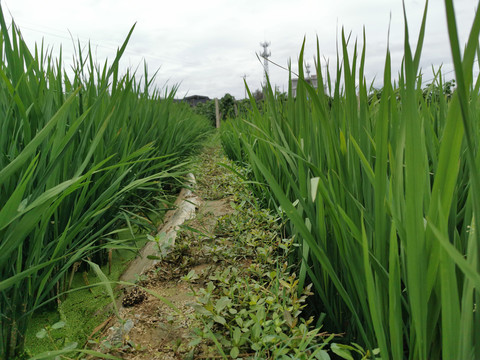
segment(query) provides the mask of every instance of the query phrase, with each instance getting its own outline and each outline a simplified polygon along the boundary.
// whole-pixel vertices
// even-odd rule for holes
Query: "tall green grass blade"
[[[58,111],[47,124],[25,147],[19,156],[18,156],[4,168],[0,170],[0,185],[3,185],[5,181],[11,177],[13,173],[19,169],[25,162],[27,162],[41,144],[55,127],[58,121],[59,121],[64,117],[67,110],[69,106],[74,100],[79,90],[78,88],[67,100]]]
[[[452,1],[446,1],[447,17],[457,79],[459,89],[451,94],[451,83],[445,81],[441,71],[433,69],[434,81],[422,89],[422,76],[419,69],[426,29],[428,3],[426,1],[414,54],[410,46],[409,29],[404,8],[405,28],[404,60],[398,80],[392,81],[390,51],[386,55],[383,88],[368,95],[365,76],[365,36],[361,55],[357,51],[357,44],[342,30],[336,64],[331,73],[321,74],[320,53],[317,39],[317,77],[326,80],[326,89],[312,87],[303,76],[304,43],[300,52],[299,75],[296,95],[290,91],[283,105],[272,96],[272,89],[267,89],[267,106],[246,116],[246,121],[226,122],[221,130],[231,138],[241,138],[240,142],[222,140],[226,151],[252,166],[250,183],[260,192],[268,189],[272,204],[280,205],[289,222],[289,228],[299,242],[298,248],[291,256],[292,262],[299,265],[302,283],[313,282],[318,299],[314,310],[333,318],[329,323],[363,341],[367,348],[380,347],[382,359],[476,358],[480,322],[474,308],[478,300],[478,238],[476,221],[479,204],[477,176],[478,144],[474,123],[477,112],[479,79],[473,80],[472,66],[478,47],[480,16],[477,11],[462,61]]]
[[[97,264],[92,262],[88,260],[85,261],[91,266],[97,276],[100,280],[100,281],[105,287],[105,289],[110,298],[111,298],[115,313],[118,317],[119,316],[117,304],[116,306],[116,298],[114,294],[112,286],[110,285],[110,281]]]
[[[70,80],[64,70],[61,58],[57,61],[41,47],[31,54],[15,25],[8,32],[2,12],[0,36],[0,105],[2,121],[0,128],[0,286],[0,357],[6,359],[14,358],[23,354],[24,335],[32,313],[58,296],[57,292],[67,288],[66,274],[74,263],[88,256],[92,262],[101,262],[101,241],[109,241],[103,236],[113,231],[123,219],[122,204],[146,199],[146,203],[153,204],[153,199],[184,174],[188,156],[196,151],[211,128],[207,120],[194,115],[187,106],[173,103],[174,90],[161,99],[158,92],[151,89],[152,79],[145,79],[145,89],[141,89],[132,72],[122,75],[118,72],[119,62],[133,31],[133,26],[125,41],[119,49],[112,65],[106,63],[101,67],[96,65],[90,47],[85,54],[79,46],[76,56],[76,63],[73,67],[74,77]]]
[[[405,167],[406,241],[405,248],[407,260],[406,266],[407,278],[407,285],[409,292],[413,328],[418,339],[413,350],[415,355],[420,359],[427,359],[427,296],[424,286],[426,282],[426,267],[425,260],[426,256],[424,218],[423,213],[426,169],[424,156],[425,152],[422,134],[421,120],[418,115],[415,96],[417,68],[411,53],[406,15],[404,7],[405,29],[404,77],[405,85],[402,96],[404,95],[403,108],[406,127],[405,150]],[[421,32],[423,35],[423,25]]]
[[[472,68],[476,50],[478,47],[478,39],[480,32],[480,9],[477,9],[465,52],[463,62],[461,56],[457,30],[455,14],[452,0],[445,0],[445,4],[447,17],[447,24],[454,66],[457,83],[457,89],[463,123],[465,130],[465,138],[467,146],[467,160],[470,172],[471,194],[474,215],[473,217],[475,224],[474,228],[480,229],[480,222],[478,215],[480,212],[480,200],[478,196],[480,193],[480,173],[479,173],[476,159],[477,147],[473,137],[474,122],[469,109],[470,91],[472,80]],[[473,332],[473,340],[475,344],[475,357],[480,356],[480,326],[478,325],[480,321],[480,315],[476,311]],[[480,300],[480,296],[477,286],[477,290],[474,294],[476,303]],[[473,261],[478,263],[478,253],[476,252],[468,255],[476,258]],[[480,236],[476,230],[476,242],[480,244]],[[480,267],[477,267],[477,272],[480,272]]]

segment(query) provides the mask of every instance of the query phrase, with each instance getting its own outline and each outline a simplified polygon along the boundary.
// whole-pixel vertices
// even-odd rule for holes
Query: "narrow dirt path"
[[[295,265],[288,265],[288,256],[295,245],[295,238],[286,236],[282,216],[261,207],[248,186],[240,177],[219,163],[226,163],[244,178],[248,178],[248,170],[229,163],[217,145],[207,148],[199,158],[194,170],[197,180],[195,192],[198,198],[196,217],[185,222],[177,234],[173,249],[156,262],[156,266],[141,276],[137,285],[126,293],[119,311],[122,322],[113,317],[111,323],[105,325],[106,330],[98,337],[96,349],[123,359],[214,359],[218,358],[275,359],[287,356],[297,359],[329,359],[325,349],[334,336],[313,327],[314,318],[304,313],[311,284],[300,289]]]
[[[214,265],[211,259],[203,256],[203,243],[185,243],[180,233],[175,251],[158,263],[155,268],[146,273],[146,279],[141,280],[138,284],[152,292],[145,294],[146,298],[138,304],[120,309],[120,316],[124,319],[132,319],[134,325],[128,334],[127,345],[123,348],[132,352],[125,358],[136,359],[184,359],[188,354],[193,319],[190,315],[194,310],[192,306],[195,299],[192,291],[198,292],[203,283],[191,284],[181,279],[193,270],[198,277],[206,277]],[[228,203],[228,198],[214,201],[203,201],[198,208],[197,217],[193,220],[185,221],[187,226],[201,231],[206,234],[212,234],[218,218],[231,212],[232,210]],[[129,292],[127,295],[135,302],[134,296]]]
[[[142,252],[143,258],[136,260],[123,276],[122,280],[131,281],[134,275],[143,272],[138,283],[139,287],[131,288],[123,297],[123,301],[119,301],[119,313],[123,323],[112,316],[109,322],[102,324],[106,330],[98,338],[99,345],[95,349],[125,359],[185,359],[193,356],[193,347],[188,345],[191,340],[192,318],[194,297],[193,292],[197,292],[204,284],[200,282],[196,284],[182,279],[192,271],[200,278],[204,278],[216,267],[215,260],[210,257],[209,252],[205,247],[211,246],[215,225],[220,217],[233,212],[230,202],[231,193],[224,182],[227,170],[217,164],[222,158],[218,147],[208,147],[200,157],[197,166],[197,185],[194,191],[196,196],[195,204],[197,209],[195,218],[186,221],[183,225],[188,231],[178,233],[174,250],[161,260],[157,260],[153,268],[144,273],[148,265],[145,261],[147,255],[152,255],[159,247],[152,241]],[[189,235],[192,230],[201,235],[195,238]]]

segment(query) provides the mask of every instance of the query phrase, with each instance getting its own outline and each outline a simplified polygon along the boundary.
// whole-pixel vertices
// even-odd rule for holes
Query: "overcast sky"
[[[294,72],[298,69],[297,61],[303,38],[306,37],[305,60],[313,65],[313,57],[316,52],[316,35],[319,39],[322,60],[329,59],[332,68],[336,60],[336,43],[342,27],[361,43],[365,26],[367,41],[366,77],[368,82],[382,78],[389,23],[391,14],[390,46],[394,71],[398,72],[403,52],[403,16],[401,0],[204,0],[187,0],[173,1],[151,0],[0,0],[8,24],[12,15],[30,47],[42,40],[56,52],[62,44],[65,65],[68,69],[72,63],[72,37],[85,45],[90,40],[99,62],[103,63],[106,58],[113,60],[117,46],[121,45],[133,24],[137,24],[124,56],[122,66],[136,68],[145,58],[151,74],[160,69],[156,81],[157,87],[180,85],[177,97],[196,94],[219,98],[228,92],[239,99],[244,97],[243,75],[252,91],[260,87],[263,80],[263,68],[256,55],[262,51],[260,42],[269,41],[272,61],[286,67],[290,58]],[[421,64],[426,79],[431,78],[431,64],[437,68],[442,65],[447,77],[453,77],[443,0],[430,0],[427,29]],[[454,0],[462,45],[466,41],[478,0]],[[415,46],[424,5],[423,0],[405,0],[412,46]],[[269,68],[271,81],[282,91],[288,88],[288,72],[271,64]],[[138,71],[143,72],[143,64]]]

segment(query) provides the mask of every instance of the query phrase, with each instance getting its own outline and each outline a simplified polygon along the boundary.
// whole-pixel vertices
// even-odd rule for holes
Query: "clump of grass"
[[[90,49],[85,53],[78,48],[72,78],[66,75],[61,58],[55,59],[41,45],[32,53],[23,40],[20,32],[13,23],[10,34],[0,7],[0,111],[2,120],[0,138],[0,356],[4,359],[15,358],[23,353],[25,331],[33,311],[49,304],[53,306],[57,297],[69,287],[67,274],[73,265],[87,256],[100,262],[103,250],[115,246],[108,235],[130,216],[135,219],[146,205],[185,173],[188,156],[197,150],[211,127],[206,119],[192,113],[187,107],[173,103],[175,88],[163,96],[154,88],[145,66],[144,83],[138,83],[134,73],[119,74],[118,64],[134,28],[130,31],[112,63],[101,66],[95,63]],[[133,210],[125,204],[139,204]]]
[[[301,288],[312,282],[317,301],[313,305],[319,315],[325,313],[329,329],[346,332],[347,338],[361,343],[372,352],[378,347],[382,359],[480,358],[477,303],[479,286],[478,235],[479,188],[478,161],[478,135],[476,120],[478,113],[480,78],[472,78],[480,28],[480,11],[476,13],[468,42],[462,55],[459,47],[452,0],[445,2],[457,87],[453,93],[427,98],[422,88],[422,75],[419,67],[426,24],[427,2],[415,50],[411,48],[406,16],[404,58],[398,81],[392,82],[390,51],[386,52],[383,90],[372,98],[364,75],[366,38],[360,51],[356,42],[352,53],[348,51],[349,41],[343,34],[334,76],[322,72],[319,49],[316,63],[318,83],[327,85],[316,90],[306,82],[303,73],[303,46],[299,60],[299,81],[295,100],[290,90],[285,105],[276,99],[269,85],[265,112],[254,111],[246,120],[227,123],[222,131],[228,154],[249,162],[256,182],[268,189],[274,206],[279,206],[290,221],[291,231],[298,240],[295,262],[300,268],[299,283]],[[444,89],[445,82],[440,73],[435,73],[432,90]]]

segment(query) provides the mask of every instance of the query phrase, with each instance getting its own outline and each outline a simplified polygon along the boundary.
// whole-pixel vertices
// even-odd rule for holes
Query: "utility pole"
[[[215,98],[215,105],[216,121],[216,128],[220,128],[221,118],[220,120],[219,103],[218,98]]]
[[[306,66],[307,79],[310,79],[310,64],[308,63],[306,63],[305,68]]]
[[[263,51],[260,55],[264,60],[264,87],[265,89],[267,85],[268,69],[268,57],[272,56],[271,55],[271,52],[267,50],[270,45],[270,42],[265,41],[259,45],[263,47]]]

